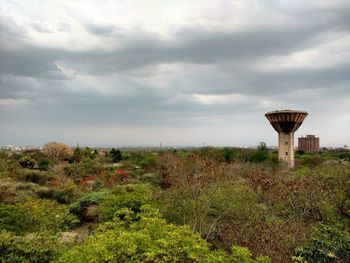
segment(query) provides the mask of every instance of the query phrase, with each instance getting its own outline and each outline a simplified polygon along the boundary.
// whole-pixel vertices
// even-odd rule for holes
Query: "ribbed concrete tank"
[[[284,162],[285,162],[288,168],[293,168],[295,164],[294,157],[294,133],[301,125],[308,114],[308,113],[304,111],[290,110],[275,110],[277,111],[272,111],[265,114],[266,117],[269,121],[273,127],[278,133],[278,158]]]

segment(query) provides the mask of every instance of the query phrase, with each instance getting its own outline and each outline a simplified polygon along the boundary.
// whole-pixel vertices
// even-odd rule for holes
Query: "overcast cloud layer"
[[[78,141],[83,145],[101,146],[158,145],[191,145],[250,146],[264,141],[271,145],[277,145],[277,135],[264,116],[267,111],[285,108],[305,110],[310,114],[295,135],[315,134],[320,137],[322,146],[340,146],[350,143],[350,6],[349,0],[285,1],[203,1],[132,0],[128,1],[30,1],[0,0],[0,144],[42,145],[51,139],[73,145]]]

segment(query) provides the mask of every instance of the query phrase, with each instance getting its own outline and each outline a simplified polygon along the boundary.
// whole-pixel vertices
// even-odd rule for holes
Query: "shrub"
[[[54,201],[50,200],[32,199],[28,199],[25,203],[12,205],[1,205],[0,208],[1,221],[0,222],[1,228],[7,230],[19,233],[34,232],[46,230],[56,232],[68,229],[76,225],[80,222],[74,215],[70,214],[68,209],[65,205],[61,205]]]
[[[187,226],[175,226],[171,224],[167,224],[165,220],[161,218],[159,212],[148,205],[141,207],[138,216],[138,220],[130,220],[135,214],[131,209],[124,209],[115,212],[126,215],[123,217],[115,217],[115,222],[108,222],[99,226],[95,233],[87,238],[84,244],[76,246],[64,253],[57,261],[58,262],[129,262],[238,262],[248,263],[261,262],[271,262],[266,258],[261,257],[255,261],[252,259],[250,254],[246,249],[234,247],[231,255],[226,260],[224,252],[211,252],[209,248],[209,244],[202,239],[199,234],[195,233]]]
[[[336,262],[343,263],[350,262],[350,237],[349,233],[341,231],[335,227],[325,225],[321,225],[318,229],[314,230],[311,240],[306,244],[296,250],[296,255],[295,259],[299,259],[300,262],[317,263],[331,263]]]
[[[54,165],[54,161],[52,160],[44,159],[40,159],[38,162],[38,166],[39,170],[43,171],[47,171],[48,169]]]
[[[4,230],[0,232],[0,246],[1,262],[6,263],[44,263],[48,262],[54,258],[58,253],[61,247],[57,243],[58,235],[54,233],[45,231],[41,232],[33,233],[22,236],[18,236],[12,233]]]
[[[29,215],[27,211],[22,207],[14,205],[12,205],[0,204],[0,230],[5,230],[14,232],[19,233],[21,232],[27,227],[28,223],[27,219]]]
[[[230,162],[234,159],[235,155],[235,151],[234,150],[229,148],[225,148],[223,151],[223,155],[226,162]]]
[[[20,158],[19,163],[20,164],[22,168],[27,168],[32,169],[36,167],[37,165],[36,161],[28,156],[22,156],[24,157]]]
[[[262,162],[268,159],[268,152],[264,151],[258,151],[250,157],[249,161],[254,162]]]
[[[29,199],[29,200],[20,206],[27,210],[30,214],[29,221],[30,224],[29,231],[48,230],[55,231],[66,230],[78,224],[79,220],[74,215],[69,213],[69,209],[66,205],[62,205],[52,200]]]
[[[37,190],[36,193],[40,198],[45,198],[54,200],[61,204],[68,204],[75,200],[79,197],[79,192],[78,187],[73,183],[69,183],[69,182],[65,184],[60,184],[50,187],[42,187]]]
[[[350,152],[344,152],[339,154],[339,158],[345,161],[350,161]]]
[[[310,167],[314,167],[319,165],[324,161],[320,156],[316,155],[304,155],[300,160],[300,164],[302,165],[306,165]]]
[[[83,215],[87,208],[88,207],[92,205],[98,205],[110,195],[110,191],[105,189],[97,192],[92,192],[83,194],[80,198],[70,205],[70,211],[81,218],[82,220],[83,216]]]
[[[67,176],[71,178],[77,183],[85,177],[98,175],[102,170],[103,169],[102,165],[95,161],[90,159],[84,159],[84,162],[71,164],[63,167],[64,172]]]
[[[24,181],[28,182],[32,182],[36,184],[42,185],[46,183],[50,178],[49,177],[45,172],[36,170],[29,170],[27,169],[22,171],[23,174],[22,177]]]
[[[153,155],[147,155],[147,157],[146,155],[142,161],[140,161],[140,165],[143,167],[147,167],[150,166],[155,163],[156,157]]]
[[[142,205],[149,204],[151,199],[151,192],[148,186],[140,184],[141,185],[127,185],[118,187],[113,191],[113,195],[106,199],[101,203],[101,220],[106,221],[112,219],[116,211],[123,208],[128,208],[135,212],[135,213],[139,212]]]

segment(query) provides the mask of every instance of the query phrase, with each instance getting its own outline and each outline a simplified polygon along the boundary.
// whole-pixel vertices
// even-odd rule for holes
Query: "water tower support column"
[[[288,133],[283,132],[279,132],[278,135],[278,158],[286,163],[288,168],[293,168],[294,166],[294,132]]]

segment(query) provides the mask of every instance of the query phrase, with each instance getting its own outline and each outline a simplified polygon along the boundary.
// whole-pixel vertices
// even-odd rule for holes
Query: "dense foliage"
[[[67,146],[59,143],[48,143],[44,149],[19,152],[0,152],[0,262],[244,262],[248,263],[261,262],[350,262],[350,171],[349,152],[326,151],[312,154],[300,152],[296,153],[296,168],[287,171],[277,160],[277,152],[269,150],[264,143],[260,143],[257,149],[219,148],[206,147],[199,149],[153,151],[149,150],[101,151],[87,147],[71,149]]]

